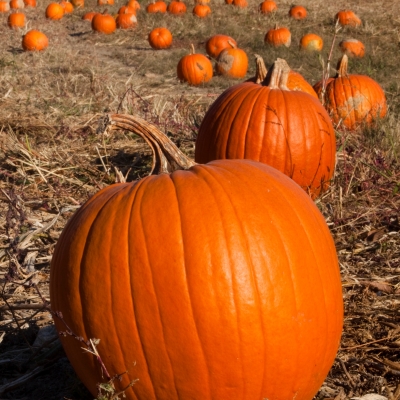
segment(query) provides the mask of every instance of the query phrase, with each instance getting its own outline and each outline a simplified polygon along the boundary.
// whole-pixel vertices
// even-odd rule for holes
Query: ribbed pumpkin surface
[[[318,196],[321,191],[325,190],[334,172],[336,147],[334,131],[329,116],[316,98],[300,91],[288,91],[266,87],[252,83],[245,83],[229,88],[215,101],[207,112],[201,124],[196,143],[195,160],[201,164],[217,159],[251,159],[270,165],[289,176],[314,196]]]
[[[272,168],[247,160],[213,162],[169,174],[148,177],[135,184],[115,184],[97,193],[74,215],[61,235],[52,261],[51,278],[51,302],[53,310],[61,311],[74,332],[87,338],[100,338],[99,352],[111,375],[129,370],[130,379],[140,379],[127,393],[127,399],[156,400],[210,400],[311,399],[322,383],[335,357],[342,329],[342,294],[335,248],[324,219],[309,197],[287,177]],[[67,354],[78,375],[94,394],[101,378],[94,357],[82,351],[80,342],[69,336],[61,339]],[[118,388],[128,385],[129,378],[125,374]],[[65,330],[63,324],[56,320],[57,329]]]

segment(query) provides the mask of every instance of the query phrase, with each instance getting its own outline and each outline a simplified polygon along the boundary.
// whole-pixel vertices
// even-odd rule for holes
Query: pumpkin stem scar
[[[150,147],[153,153],[153,160],[150,175],[157,175],[163,173],[169,173],[176,170],[185,170],[197,164],[179,150],[174,143],[155,126],[136,116],[117,114],[108,114],[100,119],[97,131],[98,134],[108,135],[111,131],[121,129],[137,134],[145,140]]]

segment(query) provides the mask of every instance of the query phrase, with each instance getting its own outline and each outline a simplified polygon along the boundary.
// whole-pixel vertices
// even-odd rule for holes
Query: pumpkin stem
[[[228,44],[233,48],[236,48],[236,45],[230,40],[228,40]]]
[[[153,154],[152,168],[150,174],[154,174],[169,173],[175,170],[183,169],[187,169],[197,164],[179,150],[173,142],[163,133],[159,130],[155,126],[136,116],[120,114],[108,114],[100,120],[97,132],[105,134],[112,130],[123,129],[134,133],[142,137],[148,143],[152,150]]]
[[[260,55],[256,54],[254,54],[256,63],[256,74],[254,78],[255,79],[255,83],[258,84],[262,83],[266,77],[268,72],[263,59]]]
[[[191,51],[190,55],[191,53],[191,55],[195,54],[195,49],[193,44],[190,45]]]
[[[285,60],[278,58],[268,72],[263,85],[266,85],[272,89],[289,90],[287,86],[289,75],[291,69]]]
[[[347,68],[348,70],[348,57],[345,53],[340,60],[339,60],[337,68],[337,77],[347,77],[348,75]]]

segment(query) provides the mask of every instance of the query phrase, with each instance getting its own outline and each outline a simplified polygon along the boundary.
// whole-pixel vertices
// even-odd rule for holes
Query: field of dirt
[[[248,79],[255,74],[254,54],[261,54],[269,67],[277,57],[285,59],[313,85],[322,77],[322,61],[326,62],[335,31],[335,13],[349,7],[364,21],[360,28],[340,30],[332,51],[332,76],[340,53],[338,43],[345,38],[357,38],[365,44],[367,54],[361,59],[350,59],[349,72],[367,75],[379,82],[385,92],[388,104],[388,115],[374,127],[361,129],[356,134],[337,128],[337,164],[335,176],[330,188],[316,203],[325,217],[336,243],[340,264],[345,305],[345,321],[341,345],[334,365],[315,399],[322,400],[359,398],[371,393],[381,396],[364,400],[400,400],[400,69],[400,2],[303,0],[299,2],[309,10],[305,21],[293,21],[287,15],[292,1],[277,1],[279,10],[270,18],[257,12],[259,1],[249,0],[249,7],[243,10],[224,4],[224,0],[211,0],[212,15],[202,21],[192,15],[193,0],[185,0],[189,12],[182,16],[145,14],[146,2],[142,1],[136,29],[107,35],[93,33],[89,23],[80,19],[85,12],[105,9],[92,0],[87,0],[84,7],[58,21],[45,20],[44,12],[50,0],[38,0],[37,8],[26,9],[28,24],[26,29],[14,32],[6,26],[8,13],[0,14],[0,399],[60,399],[83,400],[94,398],[79,381],[66,358],[54,329],[52,315],[48,312],[50,260],[61,231],[75,210],[100,189],[115,182],[117,169],[131,181],[145,177],[150,171],[151,153],[145,142],[136,136],[122,131],[111,137],[96,134],[99,119],[107,112],[136,114],[159,127],[188,155],[193,156],[197,132],[206,110],[224,90],[239,82],[219,76],[198,87],[191,87],[176,80],[176,65],[193,43],[198,52],[205,54],[204,44],[211,35],[221,33],[233,36],[249,57]],[[276,24],[286,26],[292,31],[292,45],[288,48],[271,49],[264,44],[264,34]],[[23,52],[21,45],[22,35],[31,28],[40,29],[49,37],[49,48],[43,52]],[[175,37],[170,50],[153,51],[147,41],[148,32],[156,26],[167,26]],[[310,32],[320,34],[325,44],[321,54],[310,54],[299,51],[298,45],[301,35]],[[106,7],[114,15],[125,1],[116,0],[116,5]]]

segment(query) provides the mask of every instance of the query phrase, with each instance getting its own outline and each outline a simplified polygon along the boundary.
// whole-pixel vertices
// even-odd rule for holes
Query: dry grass
[[[373,128],[363,129],[357,136],[339,130],[336,176],[331,188],[317,203],[327,220],[337,245],[342,273],[346,314],[342,344],[334,365],[317,398],[338,400],[377,392],[392,400],[400,400],[400,167],[400,99],[398,57],[400,35],[399,2],[382,5],[379,1],[344,1],[302,0],[310,13],[305,22],[290,21],[287,14],[291,1],[278,1],[279,11],[271,19],[256,13],[258,1],[252,0],[246,11],[224,5],[221,0],[212,4],[213,16],[203,21],[188,14],[183,17],[138,14],[138,29],[128,32],[119,31],[109,36],[93,34],[88,23],[81,21],[82,9],[58,22],[49,22],[43,17],[47,1],[28,11],[29,27],[42,29],[50,38],[50,48],[39,55],[20,51],[21,32],[12,32],[5,26],[6,16],[0,15],[0,346],[0,398],[11,399],[87,399],[92,398],[79,383],[65,358],[57,340],[52,339],[40,351],[31,347],[39,329],[52,323],[51,314],[39,308],[41,301],[36,288],[48,299],[49,262],[61,230],[76,208],[101,188],[115,181],[115,166],[132,180],[145,176],[148,171],[150,152],[141,140],[122,132],[110,139],[104,139],[95,135],[98,117],[105,111],[139,114],[160,127],[188,154],[192,154],[197,131],[206,109],[224,89],[237,82],[219,77],[199,88],[191,88],[176,81],[176,64],[192,42],[202,53],[206,39],[212,34],[222,33],[232,35],[251,58],[257,52],[270,64],[278,57],[286,58],[292,68],[300,72],[313,84],[320,79],[322,72],[319,56],[299,52],[297,45],[302,35],[311,31],[321,35],[325,41],[324,58],[330,45],[334,29],[333,15],[340,9],[351,7],[365,22],[360,29],[339,31],[338,43],[344,37],[356,37],[366,45],[367,54],[364,59],[350,61],[350,72],[371,75],[385,90],[389,106],[388,117]],[[265,32],[276,23],[290,27],[293,37],[291,48],[268,49],[263,43]],[[174,46],[168,51],[153,51],[147,43],[148,32],[155,26],[167,26],[174,35]],[[94,0],[89,0],[85,11],[95,9]],[[340,50],[335,46],[332,60],[338,60]],[[28,375],[36,378],[21,382],[15,380]],[[250,61],[249,78],[254,74],[254,67]],[[113,13],[122,4],[109,8]],[[4,387],[14,381],[15,387]]]

